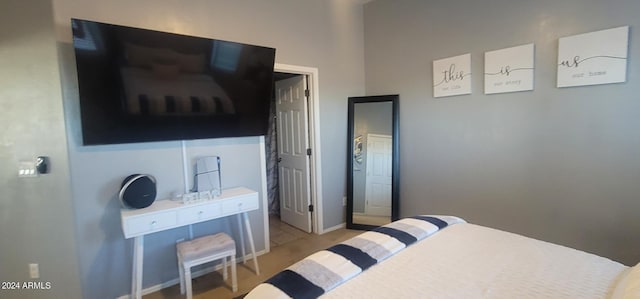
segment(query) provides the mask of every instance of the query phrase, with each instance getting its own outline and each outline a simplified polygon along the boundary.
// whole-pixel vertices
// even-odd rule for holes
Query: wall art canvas
[[[458,56],[452,57],[433,61],[433,77],[434,97],[441,97],[467,94],[471,93],[471,54],[465,54]]]
[[[557,78],[557,87],[565,87],[617,83],[626,82],[626,73],[628,54],[628,46],[629,26],[615,28],[561,38],[559,40]]]
[[[490,94],[512,92],[533,90],[534,86],[534,43],[520,46],[485,52],[484,89],[485,94]]]

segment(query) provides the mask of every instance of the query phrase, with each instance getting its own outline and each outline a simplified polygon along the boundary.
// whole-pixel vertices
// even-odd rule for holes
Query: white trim
[[[175,285],[179,284],[179,277],[159,284],[157,284],[149,287],[142,290],[141,295],[147,295],[161,290]],[[214,266],[210,266],[194,272],[192,272],[192,279],[199,277],[218,270],[222,269],[222,264],[218,264]],[[250,253],[243,258],[236,258],[237,263],[241,261],[252,257]],[[117,299],[127,299],[131,298],[131,294],[126,294],[128,295],[123,295],[116,298]],[[263,251],[255,252],[259,256],[267,253],[264,249]]]
[[[378,138],[391,138],[394,136],[385,134],[380,134],[368,133],[367,136],[367,138],[371,137]]]
[[[327,232],[323,227],[323,205],[322,182],[320,128],[319,85],[318,72],[318,68],[275,63],[274,67],[274,71],[278,72],[300,74],[309,76],[310,80],[309,85],[311,106],[309,104],[310,114],[310,118],[309,122],[310,126],[309,135],[310,146],[313,150],[311,162],[312,179],[311,184],[312,203],[315,208],[315,214],[313,218],[313,232],[317,234],[323,234]]]
[[[262,191],[261,189],[262,197],[262,210],[264,242],[265,242],[264,246],[266,253],[270,252],[270,238],[269,225],[268,202],[267,180],[266,169],[266,158],[265,137],[260,135],[260,153],[261,175],[261,179]]]
[[[346,227],[346,225],[343,221],[343,223],[337,225],[329,228],[325,229],[323,233],[329,233],[329,232],[344,228]]]
[[[188,166],[186,148],[186,142],[185,140],[181,140],[181,151],[182,155],[183,171],[184,192],[184,194],[190,193],[189,192],[189,183]]]

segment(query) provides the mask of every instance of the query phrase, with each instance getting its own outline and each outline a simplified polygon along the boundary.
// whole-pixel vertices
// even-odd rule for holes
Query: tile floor
[[[271,248],[283,245],[302,238],[308,237],[307,233],[291,226],[281,221],[278,217],[274,215],[270,215],[269,221],[270,235],[270,244]]]
[[[277,217],[270,217],[270,231],[271,251],[258,257],[261,273],[257,276],[253,269],[253,264],[250,260],[247,264],[239,263],[237,268],[238,286],[238,292],[233,293],[227,283],[223,280],[220,272],[213,272],[192,280],[194,299],[215,298],[235,298],[247,293],[255,286],[292,264],[314,252],[331,246],[361,233],[361,231],[342,229],[336,230],[322,235],[308,234],[281,222]],[[180,294],[179,285],[175,285],[142,297],[146,299],[186,298]]]

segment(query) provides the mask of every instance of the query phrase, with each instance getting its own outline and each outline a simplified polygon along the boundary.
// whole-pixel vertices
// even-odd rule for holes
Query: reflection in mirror
[[[369,229],[389,223],[397,218],[397,182],[397,156],[397,116],[397,96],[375,96],[373,97],[358,97],[349,99],[349,153],[350,157],[349,166],[347,224],[348,228]]]

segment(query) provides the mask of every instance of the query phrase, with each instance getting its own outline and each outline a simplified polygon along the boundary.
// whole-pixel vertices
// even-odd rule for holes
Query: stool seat
[[[231,237],[224,233],[217,233],[219,234],[205,236],[189,241],[178,243],[177,246],[178,254],[181,255],[183,261],[191,261],[223,252],[233,251],[235,255],[235,242]]]
[[[235,258],[236,252],[235,242],[231,237],[224,233],[218,233],[214,235],[209,235],[197,238],[190,241],[182,242],[177,244],[177,254],[180,279],[180,284],[181,294],[185,294],[185,285],[188,299],[192,299],[191,271],[191,267],[221,259],[223,266],[223,279],[227,280],[227,259],[229,259],[231,264],[232,280],[232,286],[233,292],[237,292],[236,262]]]

